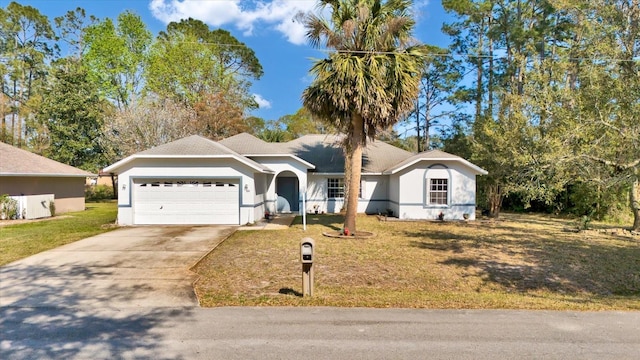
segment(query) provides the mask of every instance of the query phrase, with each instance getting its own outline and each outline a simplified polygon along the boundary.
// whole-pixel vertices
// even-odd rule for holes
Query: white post
[[[303,215],[302,213],[303,219],[303,230],[306,231],[306,187],[303,188],[302,201],[302,207]]]

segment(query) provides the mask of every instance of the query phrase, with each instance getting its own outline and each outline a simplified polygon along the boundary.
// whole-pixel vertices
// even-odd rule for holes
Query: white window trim
[[[334,177],[330,177],[332,178],[327,178],[327,198],[330,199],[344,199],[344,178]],[[341,197],[330,196],[330,191],[334,189],[339,192],[343,192]],[[331,183],[333,179],[338,181],[338,186],[330,186],[330,181]]]
[[[428,178],[428,191],[427,202],[429,206],[444,207],[448,207],[450,203],[450,180],[447,178],[434,178]],[[442,204],[443,203],[431,202],[431,198],[433,194],[445,194],[445,199],[446,203]],[[434,181],[444,181],[442,185],[446,186],[446,190],[442,191],[432,189]],[[438,185],[440,184],[435,184]]]

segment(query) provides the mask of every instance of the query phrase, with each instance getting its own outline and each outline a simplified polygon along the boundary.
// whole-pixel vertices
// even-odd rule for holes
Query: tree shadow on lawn
[[[98,304],[102,301],[112,301],[125,302],[132,298],[132,290],[115,284],[104,290],[104,295],[97,298],[88,298],[84,291],[96,282],[85,281],[111,275],[109,271],[101,269],[95,270],[85,266],[58,266],[30,265],[26,266],[7,266],[0,268],[0,293],[3,299],[0,309],[0,328],[2,332],[2,345],[0,349],[0,359],[47,358],[82,358],[86,357],[107,358],[119,358],[125,353],[136,353],[135,357],[161,359],[181,359],[181,354],[170,354],[159,345],[166,339],[152,330],[173,319],[193,316],[190,308],[140,308],[122,309]],[[90,293],[100,293],[98,288]]]
[[[336,231],[341,231],[343,226],[344,220],[344,215],[326,214],[307,214],[307,225],[318,225],[323,226]],[[302,225],[302,216],[296,216],[292,224],[293,225]]]
[[[505,254],[487,252],[481,255],[460,257],[455,255],[439,263],[446,265],[479,271],[483,282],[497,284],[509,289],[524,292],[535,290],[569,293],[588,293],[596,295],[640,296],[640,248],[624,248],[606,244],[592,245],[587,247],[577,244],[560,243],[536,248],[530,248],[524,251],[523,261],[512,261],[503,258]]]
[[[596,237],[587,237],[563,233],[556,229],[547,231],[539,229],[532,231],[507,222],[485,232],[481,231],[460,234],[458,230],[423,229],[416,231],[405,231],[405,236],[418,239],[409,242],[409,246],[426,250],[452,253],[449,258],[439,263],[478,272],[484,282],[497,284],[507,289],[523,292],[534,290],[543,290],[566,293],[586,293],[598,295],[640,296],[640,248],[634,243],[603,235]]]

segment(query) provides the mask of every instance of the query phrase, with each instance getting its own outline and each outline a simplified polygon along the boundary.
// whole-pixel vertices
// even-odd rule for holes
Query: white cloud
[[[271,104],[268,100],[264,99],[261,95],[257,94],[253,94],[253,97],[256,102],[259,106],[259,108],[264,109],[269,109],[271,108]]]
[[[191,17],[202,21],[216,28],[225,25],[233,25],[247,36],[251,35],[259,28],[266,27],[280,32],[289,42],[299,45],[305,43],[305,33],[303,25],[293,19],[299,11],[307,12],[315,9],[316,0],[274,0],[270,1],[252,0],[212,0],[208,1],[198,0],[150,0],[149,8],[154,17],[165,23]]]

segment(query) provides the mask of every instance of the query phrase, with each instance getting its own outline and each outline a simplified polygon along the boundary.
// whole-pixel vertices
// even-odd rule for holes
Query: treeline
[[[43,15],[35,8],[12,2],[5,8],[0,8],[0,76],[2,80],[0,140],[29,150],[67,164],[95,172],[112,162],[129,154],[191,134],[199,134],[216,140],[244,131],[265,128],[264,120],[248,116],[249,111],[258,107],[249,91],[250,83],[263,75],[262,66],[253,51],[223,29],[212,30],[199,20],[189,19],[171,23],[155,37],[136,13],[124,12],[115,19],[99,19],[78,8],[52,20]]]
[[[479,201],[491,216],[497,216],[503,207],[526,208],[530,206],[548,211],[567,212],[599,218],[634,214],[634,228],[640,229],[640,0],[443,0],[443,6],[457,21],[443,25],[443,31],[452,38],[449,49],[433,49],[423,76],[423,89],[416,111],[407,122],[425,134],[435,125],[440,134],[435,145],[469,159],[489,171],[489,175],[479,179]],[[429,146],[424,135],[418,137],[418,149]]]

